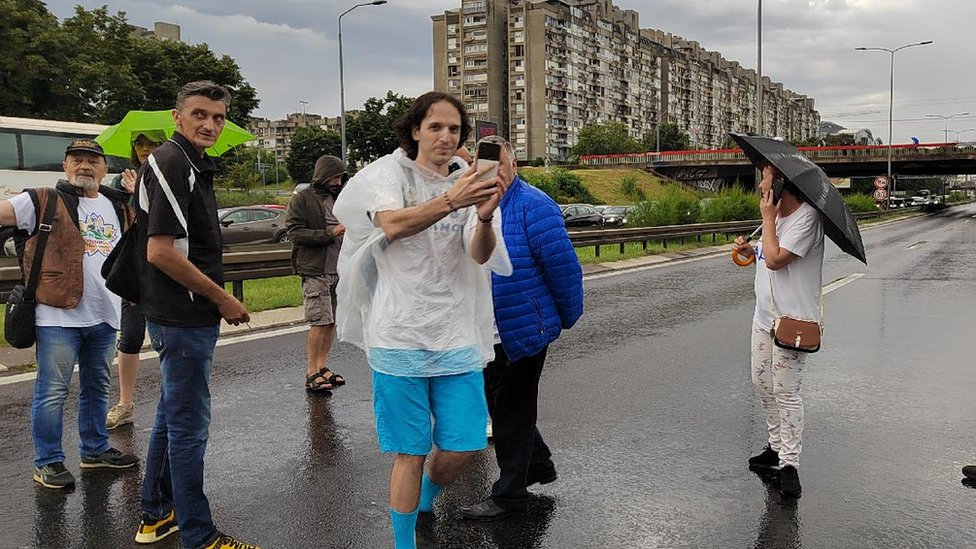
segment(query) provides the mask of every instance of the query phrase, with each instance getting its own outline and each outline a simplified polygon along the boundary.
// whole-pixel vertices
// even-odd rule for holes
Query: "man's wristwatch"
[[[479,222],[480,222],[484,224],[490,224],[493,220],[493,215],[494,214],[490,215],[486,218],[481,218],[483,217],[478,216]]]

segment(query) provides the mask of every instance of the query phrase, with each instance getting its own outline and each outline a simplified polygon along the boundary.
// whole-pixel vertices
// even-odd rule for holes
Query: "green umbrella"
[[[151,131],[163,131],[168,138],[177,130],[170,109],[160,111],[129,111],[118,124],[110,126],[94,139],[102,146],[107,155],[125,157],[130,157],[133,138],[142,132]],[[255,138],[251,133],[228,120],[216,143],[205,151],[211,156],[219,156],[236,146],[242,144]]]

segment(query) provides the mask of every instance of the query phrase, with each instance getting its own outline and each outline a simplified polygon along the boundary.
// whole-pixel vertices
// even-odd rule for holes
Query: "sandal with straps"
[[[338,387],[346,384],[344,377],[340,374],[333,372],[327,367],[323,367],[317,374],[327,381],[326,382],[330,384],[334,387]]]
[[[335,387],[334,383],[324,376],[320,370],[319,372],[306,376],[305,387],[307,391],[316,393],[327,392],[331,392]],[[323,381],[316,381],[320,379]]]

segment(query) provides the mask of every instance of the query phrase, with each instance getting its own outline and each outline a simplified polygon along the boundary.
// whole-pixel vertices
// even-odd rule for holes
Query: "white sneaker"
[[[487,422],[486,429],[486,436],[489,440],[493,438],[492,424],[492,420],[489,418]]]
[[[107,414],[106,423],[107,430],[113,430],[118,427],[125,424],[129,424],[133,422],[134,414],[134,404],[127,407],[124,406],[120,403],[112,407]]]

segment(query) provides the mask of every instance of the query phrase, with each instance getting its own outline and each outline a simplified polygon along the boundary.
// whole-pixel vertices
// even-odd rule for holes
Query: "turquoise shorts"
[[[487,447],[486,427],[488,416],[483,371],[479,369],[468,373],[431,377],[392,376],[373,370],[373,400],[377,432],[381,453],[397,453],[420,456],[429,454],[434,443],[441,450],[460,452],[479,451]]]

